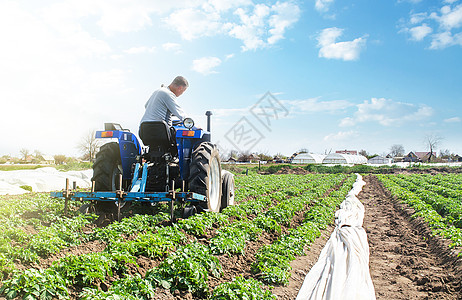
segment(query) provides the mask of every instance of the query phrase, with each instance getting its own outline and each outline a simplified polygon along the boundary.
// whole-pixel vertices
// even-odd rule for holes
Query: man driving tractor
[[[154,121],[165,121],[170,127],[172,124],[171,116],[177,116],[182,122],[186,116],[176,100],[176,99],[184,93],[189,86],[188,81],[182,76],[176,76],[169,86],[161,85],[161,88],[153,92],[153,93],[145,105],[145,112],[140,123],[139,134],[140,138],[144,141],[146,137],[144,123]]]

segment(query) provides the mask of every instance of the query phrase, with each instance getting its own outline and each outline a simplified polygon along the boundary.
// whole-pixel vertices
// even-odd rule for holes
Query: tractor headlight
[[[194,122],[193,119],[189,118],[185,118],[183,121],[183,125],[187,128],[190,129],[194,126]]]

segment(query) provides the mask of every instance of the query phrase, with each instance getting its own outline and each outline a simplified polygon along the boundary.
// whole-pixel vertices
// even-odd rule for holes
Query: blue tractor
[[[105,123],[105,131],[96,131],[96,138],[107,139],[113,139],[102,146],[97,154],[93,167],[92,188],[91,192],[78,192],[69,188],[67,181],[65,191],[52,193],[52,196],[66,199],[66,211],[68,200],[87,201],[80,209],[81,212],[93,212],[99,215],[98,222],[100,224],[121,218],[121,210],[135,202],[141,202],[148,206],[154,206],[159,203],[165,202],[169,203],[171,219],[174,220],[174,203],[180,203],[182,208],[182,217],[185,218],[197,212],[206,211],[218,212],[230,205],[234,205],[234,179],[231,173],[221,169],[219,153],[217,146],[211,143],[210,124],[211,112],[207,111],[207,131],[194,127],[193,119],[187,118],[182,122],[174,121],[171,127],[165,121],[144,122],[139,131],[142,142],[134,134],[115,123]]]

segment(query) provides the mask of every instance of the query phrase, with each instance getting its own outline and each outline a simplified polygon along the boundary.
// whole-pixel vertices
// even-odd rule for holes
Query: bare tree
[[[89,130],[87,134],[86,135],[82,137],[81,141],[78,145],[77,147],[82,154],[84,159],[91,161],[95,158],[96,153],[98,150],[101,144],[100,140],[96,139],[95,136],[95,130]]]
[[[366,150],[362,149],[363,150],[360,150],[358,154],[364,156],[364,157],[368,157],[369,155],[369,154]]]
[[[399,144],[395,144],[391,146],[390,150],[390,154],[392,157],[403,156],[405,151],[403,145]]]
[[[429,150],[430,156],[429,154],[428,162],[431,162],[431,158],[434,156],[436,156],[437,155],[433,153],[436,149],[442,140],[443,138],[440,136],[434,133],[430,133],[425,136],[424,142],[426,146]]]
[[[249,151],[245,151],[240,153],[239,153],[237,161],[242,162],[246,162],[250,161],[252,156],[250,152]]]
[[[28,149],[22,148],[20,151],[21,159],[25,161],[27,160],[28,156],[30,156],[30,151]]]
[[[231,159],[231,158],[235,160],[237,160],[239,155],[238,151],[236,150],[231,150],[229,154],[229,159]]]
[[[451,154],[450,150],[448,149],[444,149],[446,150],[440,150],[439,157],[443,159],[447,159],[450,158]]]

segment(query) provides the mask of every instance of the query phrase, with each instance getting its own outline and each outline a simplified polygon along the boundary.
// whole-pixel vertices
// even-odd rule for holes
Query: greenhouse
[[[322,163],[325,164],[366,164],[367,162],[367,158],[361,155],[344,154],[338,153],[332,153],[330,154],[329,154],[324,158]]]
[[[299,154],[293,158],[292,163],[297,164],[322,164],[322,162],[324,158],[326,155],[310,153],[303,153]]]
[[[389,158],[388,158],[381,156],[377,156],[368,160],[368,164],[390,164],[392,160]]]

